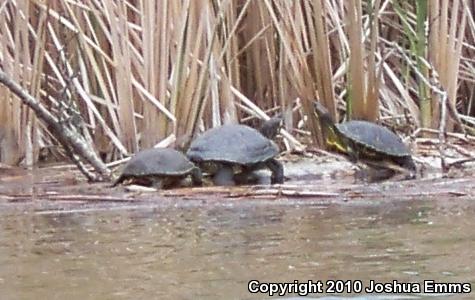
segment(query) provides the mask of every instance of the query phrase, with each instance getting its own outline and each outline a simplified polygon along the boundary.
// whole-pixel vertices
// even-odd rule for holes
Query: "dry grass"
[[[247,0],[114,1],[110,0],[56,1],[7,0],[0,3],[0,67],[61,119],[79,118],[85,121],[84,134],[109,161],[118,159],[139,149],[177,138],[177,143],[184,144],[194,135],[204,129],[226,123],[247,120],[255,126],[254,118],[265,119],[280,112],[283,116],[289,133],[304,120],[313,137],[318,137],[318,125],[312,117],[312,101],[319,98],[336,117],[347,108],[350,113],[346,118],[383,119],[395,126],[402,126],[409,121],[417,127],[438,127],[440,103],[427,86],[436,76],[448,93],[449,104],[468,117],[462,118],[467,126],[472,126],[475,68],[473,57],[475,34],[474,9],[466,0],[427,0],[428,6],[421,7],[425,1],[412,2],[383,0],[368,1],[354,0],[257,1]],[[0,85],[0,161],[13,164],[24,158],[27,165],[36,162],[40,148],[56,144],[55,139],[33,114]],[[301,146],[294,136],[284,132],[289,149]],[[405,51],[407,55],[401,55],[394,45]],[[417,72],[429,80],[420,81]]]

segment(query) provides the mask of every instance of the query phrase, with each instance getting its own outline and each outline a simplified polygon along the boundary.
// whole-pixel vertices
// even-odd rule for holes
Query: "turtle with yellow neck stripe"
[[[352,162],[362,162],[372,167],[387,169],[408,174],[410,179],[416,176],[416,166],[413,160],[412,155],[407,147],[397,135],[387,128],[371,122],[360,120],[354,120],[338,124],[335,123],[327,109],[320,102],[314,102],[315,113],[320,122],[324,139],[326,143],[330,148],[335,150],[348,156]]]

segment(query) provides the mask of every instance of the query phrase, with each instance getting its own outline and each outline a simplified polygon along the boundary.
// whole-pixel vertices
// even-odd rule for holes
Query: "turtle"
[[[149,148],[136,153],[125,166],[121,174],[113,184],[115,186],[127,180],[132,180],[133,182],[148,185],[152,185],[158,189],[171,187],[177,184],[190,174],[194,185],[201,185],[202,181],[202,177],[201,170],[197,167],[182,153],[176,150],[169,148]]]
[[[414,177],[416,172],[416,166],[414,162],[410,151],[402,141],[400,137],[386,127],[371,122],[360,120],[354,120],[338,124],[335,123],[327,109],[320,102],[314,102],[315,112],[320,122],[322,128],[325,141],[327,145],[348,156],[352,162],[362,161],[368,165],[377,168],[390,169],[394,171],[405,172],[409,171],[410,178]]]
[[[259,131],[246,125],[236,124],[230,124],[216,127],[205,132],[192,141],[186,154],[189,159],[195,163],[204,171],[213,176],[213,182],[217,185],[232,185],[246,181],[253,171],[267,167],[272,172],[271,179],[272,184],[284,182],[284,170],[282,164],[275,158],[279,153],[279,148],[271,139],[276,135],[282,123],[282,119],[278,118],[273,118],[264,123]]]

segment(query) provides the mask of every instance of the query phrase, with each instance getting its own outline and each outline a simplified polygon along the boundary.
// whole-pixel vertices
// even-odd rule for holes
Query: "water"
[[[469,282],[475,288],[475,205],[470,201],[400,201],[395,203],[335,205],[226,200],[205,204],[181,201],[166,205],[110,205],[100,210],[78,210],[72,213],[58,213],[34,209],[2,209],[0,220],[0,299],[267,299],[267,294],[250,294],[247,290],[248,282],[253,279],[263,282],[283,282],[329,280],[373,280],[383,282],[419,282],[430,279],[442,282]],[[473,295],[436,295],[435,299],[473,299]],[[361,294],[359,299],[388,299]],[[415,298],[433,299],[434,295],[415,295]],[[310,294],[310,298],[318,298],[326,295]],[[289,299],[299,295],[293,294],[280,297]],[[409,299],[392,296],[389,299]]]

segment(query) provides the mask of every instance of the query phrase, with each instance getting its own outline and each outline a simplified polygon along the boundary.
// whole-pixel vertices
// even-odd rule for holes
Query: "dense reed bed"
[[[456,131],[473,128],[475,65],[473,58],[475,32],[474,1],[456,0],[407,1],[387,0],[303,0],[299,1],[241,0],[161,0],[157,1],[139,0],[118,1],[108,0],[5,0],[0,3],[0,68],[52,112],[59,122],[77,129],[107,161],[119,159],[142,148],[173,141],[184,146],[193,135],[207,128],[230,122],[244,122],[255,125],[258,121],[280,113],[285,118],[287,148],[293,148],[319,142],[318,125],[312,117],[312,101],[319,98],[337,118],[359,118],[381,122],[410,134],[417,128],[439,128],[443,117],[444,129]],[[5,87],[0,84],[0,161],[10,164],[35,162],[59,143],[47,127]],[[456,110],[462,122],[454,122]],[[445,102],[450,113],[444,113]]]

